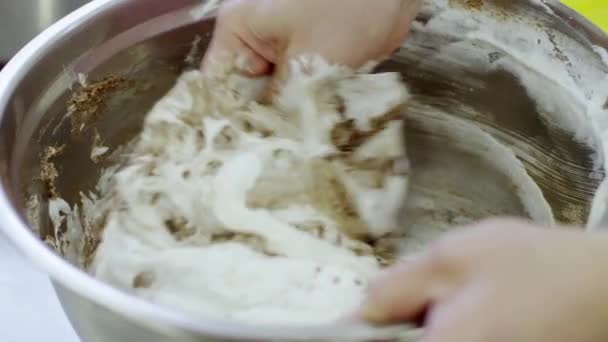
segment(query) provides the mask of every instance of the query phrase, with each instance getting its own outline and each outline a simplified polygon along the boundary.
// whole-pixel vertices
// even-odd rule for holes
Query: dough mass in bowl
[[[346,315],[360,304],[368,281],[387,261],[386,250],[379,252],[374,243],[397,229],[399,213],[406,193],[408,165],[404,150],[402,106],[409,96],[397,73],[366,74],[327,64],[318,58],[302,58],[292,62],[290,76],[270,106],[257,102],[267,81],[241,77],[229,67],[219,65],[212,76],[194,70],[183,74],[173,89],[155,105],[146,118],[143,130],[120,165],[108,169],[98,185],[99,195],[83,196],[81,214],[78,206],[72,209],[60,198],[50,202],[51,216],[58,227],[67,219],[68,233],[81,230],[76,221],[85,216],[86,231],[99,231],[101,243],[87,259],[87,250],[92,249],[86,237],[79,243],[58,247],[71,250],[94,276],[149,300],[198,314],[258,323],[326,323]]]

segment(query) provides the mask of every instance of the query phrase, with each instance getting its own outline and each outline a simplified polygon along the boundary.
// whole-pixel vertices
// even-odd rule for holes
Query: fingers
[[[364,319],[374,323],[384,324],[388,323],[408,321],[413,320],[426,310],[434,298],[433,290],[435,277],[431,268],[425,259],[418,259],[398,267],[391,270],[371,287],[368,299],[364,305],[361,312]]]
[[[460,241],[462,234],[453,237],[449,237],[437,243],[424,254],[400,266],[394,268],[372,286],[367,301],[362,309],[363,318],[374,323],[389,323],[415,320],[433,305],[440,305],[466,286],[470,265],[474,264],[469,256],[468,250],[472,248],[468,243]]]
[[[480,306],[478,292],[483,290],[472,287],[460,294],[455,298],[443,303],[432,311],[428,317],[424,335],[420,342],[484,342],[489,340],[484,338],[483,333],[489,327],[483,323],[484,317],[479,317],[477,310]]]
[[[210,70],[215,65],[219,63],[234,63],[240,72],[252,76],[258,76],[270,73],[273,61],[269,60],[266,55],[272,55],[268,52],[270,48],[265,44],[258,42],[258,39],[252,36],[252,32],[259,32],[260,28],[251,22],[255,17],[259,21],[261,15],[251,16],[246,15],[247,12],[256,8],[252,1],[229,1],[223,6],[217,19],[216,26],[213,39],[205,56],[202,67],[204,72]]]
[[[236,62],[240,71],[251,76],[258,76],[275,72],[274,79],[267,98],[272,97],[273,90],[288,76],[289,69],[285,62],[304,55],[320,55],[329,63],[347,66],[357,69],[371,62],[380,62],[389,56],[405,37],[413,19],[420,6],[420,0],[386,0],[375,2],[364,0],[327,1],[259,0],[229,0],[222,7],[218,16],[214,37],[203,63],[203,71],[213,70],[218,63],[229,64]]]
[[[269,73],[271,69],[271,64],[261,56],[244,43],[236,36],[223,33],[214,37],[204,58],[202,67],[204,72],[207,72],[220,63],[234,63],[237,69],[244,74],[251,76],[259,76]]]

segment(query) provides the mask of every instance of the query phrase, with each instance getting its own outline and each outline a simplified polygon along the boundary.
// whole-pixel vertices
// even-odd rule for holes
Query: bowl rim
[[[48,248],[31,230],[12,205],[2,183],[0,183],[0,228],[19,252],[47,274],[57,284],[120,315],[124,315],[136,322],[154,329],[170,326],[172,333],[177,333],[174,328],[182,329],[184,333],[212,337],[246,340],[288,340],[335,339],[342,340],[350,338],[365,339],[377,338],[376,333],[350,323],[312,326],[284,326],[252,325],[211,318],[197,318],[151,303],[120,290],[98,280],[67,262]],[[109,10],[130,0],[97,0],[88,3],[59,21],[41,33],[21,50],[5,67],[0,73],[0,121],[3,120],[10,97],[19,83],[32,67],[64,32],[79,26],[104,11]],[[558,0],[541,0],[551,7],[568,25],[578,27],[589,40],[598,45],[608,48],[608,35],[588,20]]]

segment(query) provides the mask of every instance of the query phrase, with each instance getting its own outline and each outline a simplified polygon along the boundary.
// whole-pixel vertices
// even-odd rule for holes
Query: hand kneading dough
[[[290,76],[270,106],[255,101],[264,89],[266,80],[252,80],[236,75],[231,68],[218,68],[212,76],[193,70],[182,75],[175,86],[150,112],[138,141],[126,164],[116,172],[111,188],[102,199],[108,206],[101,242],[90,270],[97,277],[152,301],[197,314],[257,323],[285,323],[304,324],[325,323],[338,319],[357,307],[363,297],[367,281],[379,271],[380,265],[366,239],[380,237],[398,228],[397,217],[407,190],[407,167],[403,139],[402,106],[409,95],[398,74],[363,74],[327,64],[317,58],[302,58],[292,63]]]

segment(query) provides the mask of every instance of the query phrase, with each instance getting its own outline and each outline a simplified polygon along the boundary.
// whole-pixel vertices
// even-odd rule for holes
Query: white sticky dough
[[[317,58],[301,58],[292,64],[291,76],[281,90],[274,105],[267,106],[254,101],[263,89],[265,80],[250,80],[234,74],[230,68],[216,68],[217,74],[207,76],[196,70],[182,75],[173,89],[155,105],[147,117],[142,134],[125,167],[118,171],[104,198],[111,206],[91,271],[98,278],[156,302],[201,315],[210,315],[258,323],[326,323],[340,318],[356,308],[363,298],[366,284],[381,269],[373,254],[359,255],[354,248],[363,243],[352,239],[346,221],[358,224],[369,235],[380,236],[398,228],[397,216],[407,191],[407,175],[390,167],[356,175],[352,173],[368,163],[389,164],[405,157],[402,120],[400,116],[384,116],[400,109],[409,95],[397,74],[360,75],[345,68],[329,65]],[[348,152],[341,152],[334,140],[336,125],[354,123],[344,133],[369,132],[370,138]],[[343,215],[341,200],[351,201],[353,217]]]

